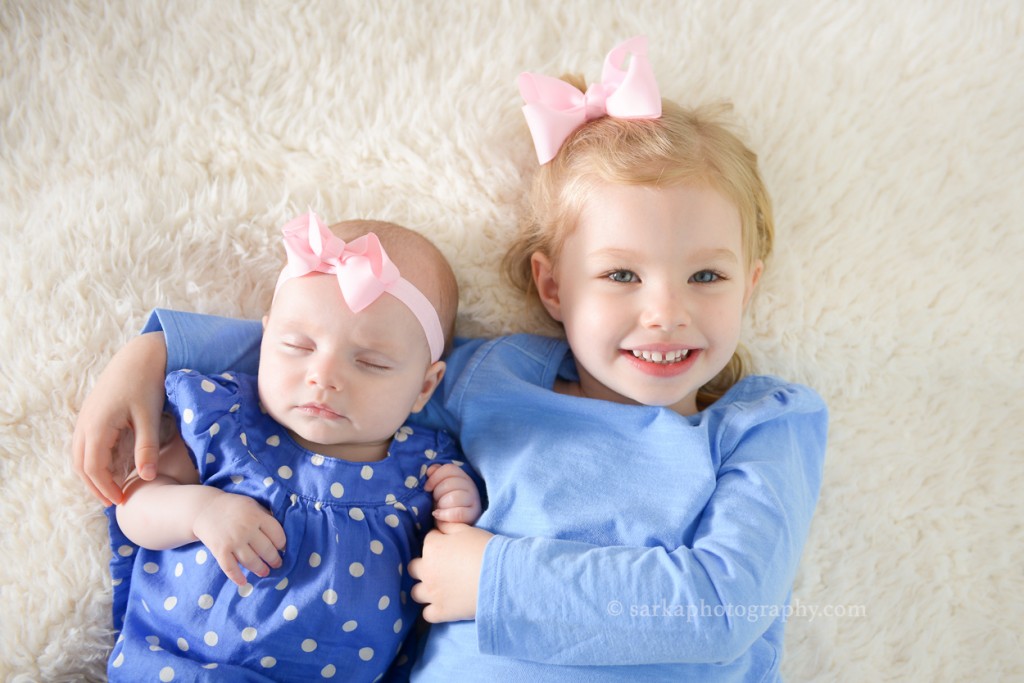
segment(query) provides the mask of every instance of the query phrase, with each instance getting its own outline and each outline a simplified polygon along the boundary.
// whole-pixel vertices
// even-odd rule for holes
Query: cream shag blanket
[[[760,370],[810,384],[825,396],[833,412],[825,482],[796,585],[783,667],[787,681],[1021,680],[1022,554],[1024,334],[1019,278],[1024,251],[1024,12],[1019,2],[906,2],[580,1],[203,1],[0,1],[0,247],[0,679],[22,681],[102,680],[109,646],[109,593],[105,520],[68,465],[75,416],[100,370],[156,306],[254,318],[264,313],[281,258],[275,241],[282,221],[311,206],[330,220],[361,216],[394,220],[429,234],[452,260],[462,284],[460,333],[479,336],[540,328],[497,275],[499,257],[517,221],[524,177],[535,163],[515,84],[521,69],[598,77],[604,54],[620,39],[645,33],[664,96],[692,104],[730,99],[736,123],[759,155],[777,210],[778,250],[753,305],[746,339]]]

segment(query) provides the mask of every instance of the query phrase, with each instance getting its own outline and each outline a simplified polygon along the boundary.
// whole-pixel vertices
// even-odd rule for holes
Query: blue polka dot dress
[[[386,675],[420,611],[409,595],[408,561],[420,554],[422,538],[432,525],[430,494],[422,490],[428,466],[452,461],[459,453],[447,434],[402,426],[383,461],[357,464],[316,454],[298,446],[282,427],[261,412],[254,377],[235,373],[209,377],[183,370],[166,378],[168,397],[203,484],[254,498],[270,510],[282,525],[287,538],[282,567],[263,578],[247,573],[248,582],[240,588],[225,576],[211,553],[199,542],[164,552],[142,549],[130,542],[118,528],[113,508],[109,509],[114,591],[114,626],[121,630],[107,666],[110,681],[312,681],[316,680],[375,681]]]

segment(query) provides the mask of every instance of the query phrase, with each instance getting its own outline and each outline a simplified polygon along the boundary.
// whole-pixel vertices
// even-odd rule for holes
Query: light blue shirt
[[[575,364],[565,342],[523,335],[457,345],[438,394],[419,417],[429,426],[445,428],[458,436],[466,458],[485,480],[488,506],[477,525],[498,534],[487,546],[481,575],[476,621],[433,626],[413,680],[550,681],[777,681],[789,595],[820,488],[827,426],[827,408],[811,389],[768,377],[746,377],[708,409],[687,418],[663,408],[627,405],[560,395],[551,390],[556,378],[577,379]],[[238,358],[238,349],[258,349],[259,324],[204,320],[201,334],[190,327],[193,316],[158,312],[154,326],[168,332],[168,368],[175,369],[182,358],[201,371]]]

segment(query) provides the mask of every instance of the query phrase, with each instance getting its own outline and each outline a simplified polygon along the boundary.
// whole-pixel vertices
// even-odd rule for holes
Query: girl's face
[[[567,237],[555,264],[542,253],[533,254],[533,273],[542,302],[550,314],[563,325],[580,373],[580,386],[562,388],[588,397],[618,402],[668,407],[684,415],[697,413],[696,391],[723,370],[738,346],[743,312],[763,268],[759,260],[748,272],[742,251],[741,224],[738,209],[720,193],[704,184],[661,188],[606,183],[597,187],[586,203],[574,232]]]
[[[309,275],[286,281],[276,295],[270,315],[265,318],[258,379],[260,401],[267,413],[285,428],[301,446],[321,454],[353,460],[377,460],[384,457],[394,432],[404,423],[410,413],[422,409],[443,373],[444,362],[431,363],[425,335],[414,315],[397,299],[385,294],[357,314],[352,312],[345,303],[334,275]]]

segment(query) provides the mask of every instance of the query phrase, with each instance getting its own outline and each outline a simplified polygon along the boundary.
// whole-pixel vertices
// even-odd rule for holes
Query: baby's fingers
[[[218,564],[227,577],[234,583],[239,586],[244,586],[247,582],[239,564],[240,560],[236,559],[235,554],[230,552],[218,552],[210,548]]]
[[[435,509],[432,514],[436,520],[444,522],[453,522],[471,524],[475,522],[479,512],[470,507],[459,506],[461,507],[448,507]]]

